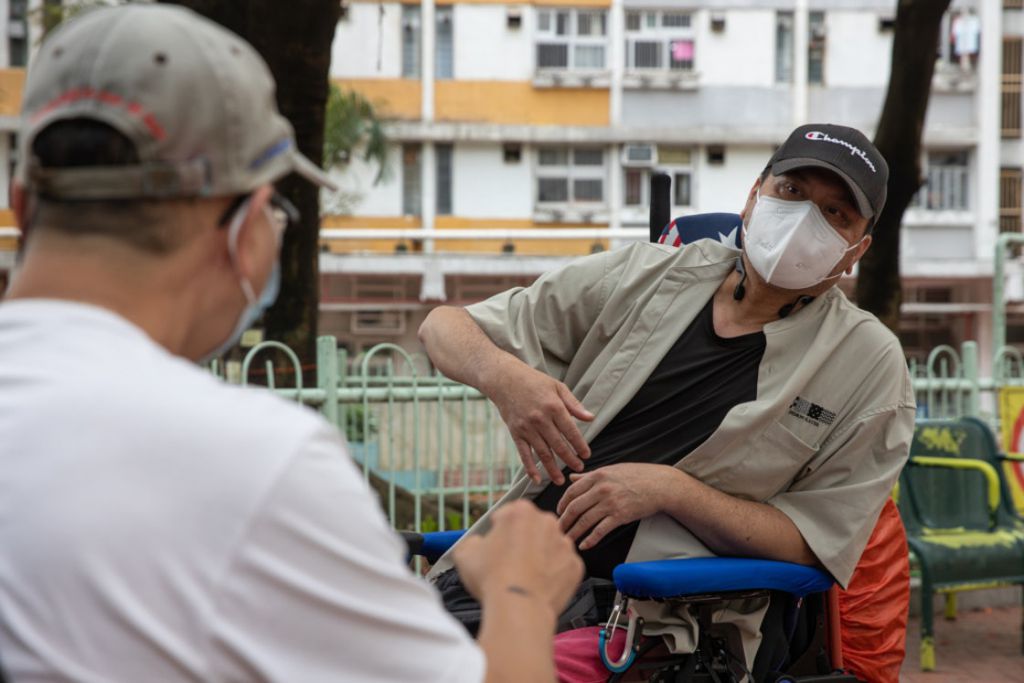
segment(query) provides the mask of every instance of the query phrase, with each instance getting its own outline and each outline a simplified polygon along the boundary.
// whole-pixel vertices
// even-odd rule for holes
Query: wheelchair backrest
[[[686,245],[701,239],[713,239],[731,247],[740,248],[742,244],[742,221],[739,215],[734,213],[704,213],[679,217],[673,220],[665,226],[658,240],[658,244],[667,244],[671,246],[679,246]]]

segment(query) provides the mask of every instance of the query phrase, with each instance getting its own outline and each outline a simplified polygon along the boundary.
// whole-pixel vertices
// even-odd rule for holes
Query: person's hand
[[[639,463],[621,463],[600,468],[588,473],[570,475],[571,484],[558,503],[556,510],[559,516],[561,529],[574,541],[584,540],[578,544],[581,550],[590,549],[615,528],[652,515],[664,509],[665,496],[671,495],[671,486],[682,472],[670,466]]]
[[[573,419],[592,421],[594,417],[575,397],[566,385],[524,364],[518,363],[504,373],[499,386],[490,395],[509,430],[527,474],[537,484],[541,479],[533,453],[538,458],[554,483],[561,486],[565,479],[556,456],[568,467],[578,472],[584,468],[582,460],[590,457],[590,449]]]
[[[492,526],[486,535],[468,536],[454,548],[454,561],[464,586],[486,608],[489,597],[500,591],[516,593],[527,599],[535,599],[551,609],[554,617],[560,614],[575,591],[583,575],[583,564],[571,541],[559,529],[557,518],[553,514],[540,512],[532,503],[520,500],[507,504],[492,514]]]

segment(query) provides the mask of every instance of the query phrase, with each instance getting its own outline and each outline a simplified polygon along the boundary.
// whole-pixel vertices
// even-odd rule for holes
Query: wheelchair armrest
[[[407,544],[409,556],[423,556],[428,562],[433,563],[461,538],[466,530],[454,530],[450,531],[422,533],[404,531],[399,534]]]
[[[644,599],[661,599],[751,590],[779,590],[801,598],[807,594],[827,591],[835,582],[826,572],[812,567],[790,563],[766,560],[742,558],[709,557],[704,558],[672,559],[622,564],[615,568],[613,575],[616,586],[621,593],[629,597]]]

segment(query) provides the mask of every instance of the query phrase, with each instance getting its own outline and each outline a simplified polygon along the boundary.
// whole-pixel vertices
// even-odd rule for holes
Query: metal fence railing
[[[333,337],[320,337],[317,346],[316,387],[303,387],[299,361],[292,351],[277,342],[264,342],[248,351],[234,380],[245,385],[258,367],[267,379],[267,385],[283,396],[317,409],[347,437],[350,453],[380,497],[393,526],[424,531],[466,527],[508,489],[519,467],[519,458],[495,406],[475,389],[452,381],[431,370],[426,359],[392,344],[379,344],[357,358],[349,358]],[[298,378],[291,387],[273,386],[278,370],[268,350],[282,351],[291,367],[288,376]]]
[[[347,437],[351,454],[380,497],[394,527],[427,531],[466,527],[509,488],[520,467],[516,450],[494,405],[476,390],[453,381],[430,369],[428,359],[391,344],[381,344],[351,359],[332,336],[318,339],[316,386],[303,386],[298,357],[278,342],[265,342],[250,350],[232,380],[245,384],[255,373],[265,374],[268,386],[283,396],[317,409]],[[979,375],[979,350],[976,342],[966,342],[958,349],[946,345],[935,348],[924,362],[908,362],[920,418],[982,417],[998,431],[998,393],[1003,387],[1024,386],[1024,355],[1014,347],[1002,346],[995,355],[991,377]],[[274,375],[280,371],[266,351],[281,351],[296,381],[289,387],[274,386]]]

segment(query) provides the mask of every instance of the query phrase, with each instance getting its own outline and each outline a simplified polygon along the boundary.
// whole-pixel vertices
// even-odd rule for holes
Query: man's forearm
[[[440,306],[432,311],[420,326],[418,335],[434,365],[448,378],[472,386],[490,397],[493,385],[503,373],[502,369],[512,363],[522,363],[518,359],[495,345],[464,309],[450,306]]]
[[[507,590],[505,594],[485,600],[481,629],[478,642],[486,657],[487,663],[486,683],[518,683],[524,681],[535,681],[539,683],[555,682],[555,673],[552,644],[555,627],[555,615],[551,609],[530,596]]]
[[[674,475],[666,477],[661,495],[663,511],[673,517],[693,533],[710,549],[718,555],[753,557],[811,565],[819,564],[816,557],[791,519],[775,507],[762,503],[740,499],[717,490],[678,469],[672,468]]]

